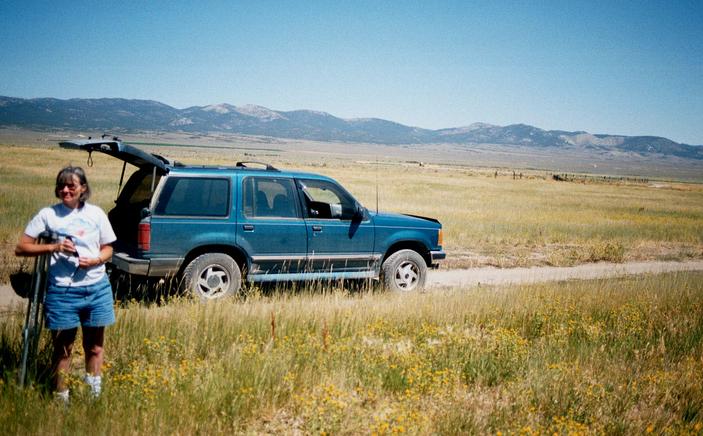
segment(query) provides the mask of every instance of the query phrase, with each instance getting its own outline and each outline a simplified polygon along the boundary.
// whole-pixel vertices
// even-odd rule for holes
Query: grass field
[[[177,298],[157,303],[122,301],[116,303],[117,323],[107,331],[104,395],[92,402],[81,382],[82,355],[74,354],[72,403],[68,409],[52,402],[48,386],[48,346],[42,343],[37,381],[30,389],[19,389],[15,382],[20,349],[21,313],[0,315],[0,434],[268,433],[273,434],[580,434],[703,433],[703,273],[674,273],[612,280],[580,281],[523,286],[444,289],[409,295],[324,289],[264,293],[255,288],[243,297],[207,305]],[[448,266],[566,265],[603,260],[703,258],[703,186],[679,183],[569,183],[552,181],[545,172],[525,171],[522,178],[513,179],[511,171],[443,165],[421,165],[388,160],[370,163],[332,157],[317,158],[314,164],[294,154],[223,157],[223,150],[156,147],[157,151],[187,162],[230,164],[237,160],[266,160],[280,167],[314,171],[335,177],[369,208],[375,209],[377,191],[381,209],[436,217],[444,224]],[[0,283],[20,265],[11,252],[27,220],[41,207],[55,202],[52,191],[54,174],[68,162],[85,166],[95,193],[93,201],[108,210],[116,194],[121,165],[113,159],[96,154],[93,167],[86,167],[87,154],[46,147],[0,146]]]
[[[616,261],[662,259],[671,260],[703,257],[703,185],[678,183],[617,184],[555,182],[543,172],[525,171],[523,179],[513,179],[511,171],[479,169],[450,166],[409,164],[398,161],[362,162],[320,155],[313,164],[291,153],[265,157],[246,155],[238,149],[226,154],[222,149],[196,149],[184,147],[154,147],[149,149],[189,163],[232,164],[237,160],[266,160],[282,168],[308,170],[333,176],[369,208],[375,209],[377,192],[381,210],[437,217],[444,225],[448,267],[498,266],[567,265],[603,260]],[[53,202],[53,177],[63,165],[70,163],[85,166],[95,193],[92,200],[107,210],[116,196],[121,168],[120,162],[105,155],[95,154],[93,167],[87,168],[87,154],[50,147],[20,147],[0,145],[0,244],[0,282],[7,282],[8,273],[19,267],[19,262],[11,252],[29,218],[40,208]]]
[[[0,362],[4,371],[0,383],[0,427],[5,434],[173,434],[217,433],[320,434],[645,434],[700,434],[703,430],[703,273],[679,273],[618,279],[490,288],[448,289],[409,295],[340,292],[251,294],[245,298],[204,305],[184,300],[149,306],[132,301],[117,305],[117,323],[107,331],[104,393],[93,403],[79,380],[81,355],[75,355],[72,405],[66,409],[50,400],[44,383],[21,391],[14,383],[22,317],[0,318]],[[48,358],[45,349],[40,367],[44,368]]]

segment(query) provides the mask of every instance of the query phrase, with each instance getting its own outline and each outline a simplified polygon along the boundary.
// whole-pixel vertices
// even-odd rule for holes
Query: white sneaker
[[[101,393],[101,383],[102,379],[100,375],[96,375],[86,374],[84,378],[85,383],[89,385],[92,397],[97,399]]]
[[[69,404],[69,389],[65,389],[64,391],[58,391],[54,392],[54,401],[64,406],[68,406]]]

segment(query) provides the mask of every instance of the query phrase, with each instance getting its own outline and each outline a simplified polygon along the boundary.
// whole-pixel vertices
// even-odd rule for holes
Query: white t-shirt
[[[44,231],[56,232],[60,237],[70,236],[80,257],[95,258],[99,257],[101,245],[110,244],[116,240],[115,234],[104,211],[95,205],[84,203],[83,207],[71,209],[60,203],[53,206],[41,209],[37,215],[33,217],[27,226],[24,233],[32,238],[36,238]],[[78,268],[78,256],[62,253],[52,253],[51,257],[48,277],[51,284],[61,286],[85,286],[99,282],[105,275],[105,264],[87,268]]]

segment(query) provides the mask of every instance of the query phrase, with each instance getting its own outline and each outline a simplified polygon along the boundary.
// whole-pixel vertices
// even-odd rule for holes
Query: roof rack
[[[253,161],[240,161],[236,163],[236,167],[243,168],[249,168],[249,165],[257,165],[264,166],[266,171],[279,171],[278,169],[269,164],[261,162]]]

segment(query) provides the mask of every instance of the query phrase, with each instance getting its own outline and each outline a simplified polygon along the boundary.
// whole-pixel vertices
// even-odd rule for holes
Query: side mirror
[[[360,203],[356,203],[355,205],[354,214],[354,218],[357,219],[363,220],[365,216],[365,212],[366,210]]]

